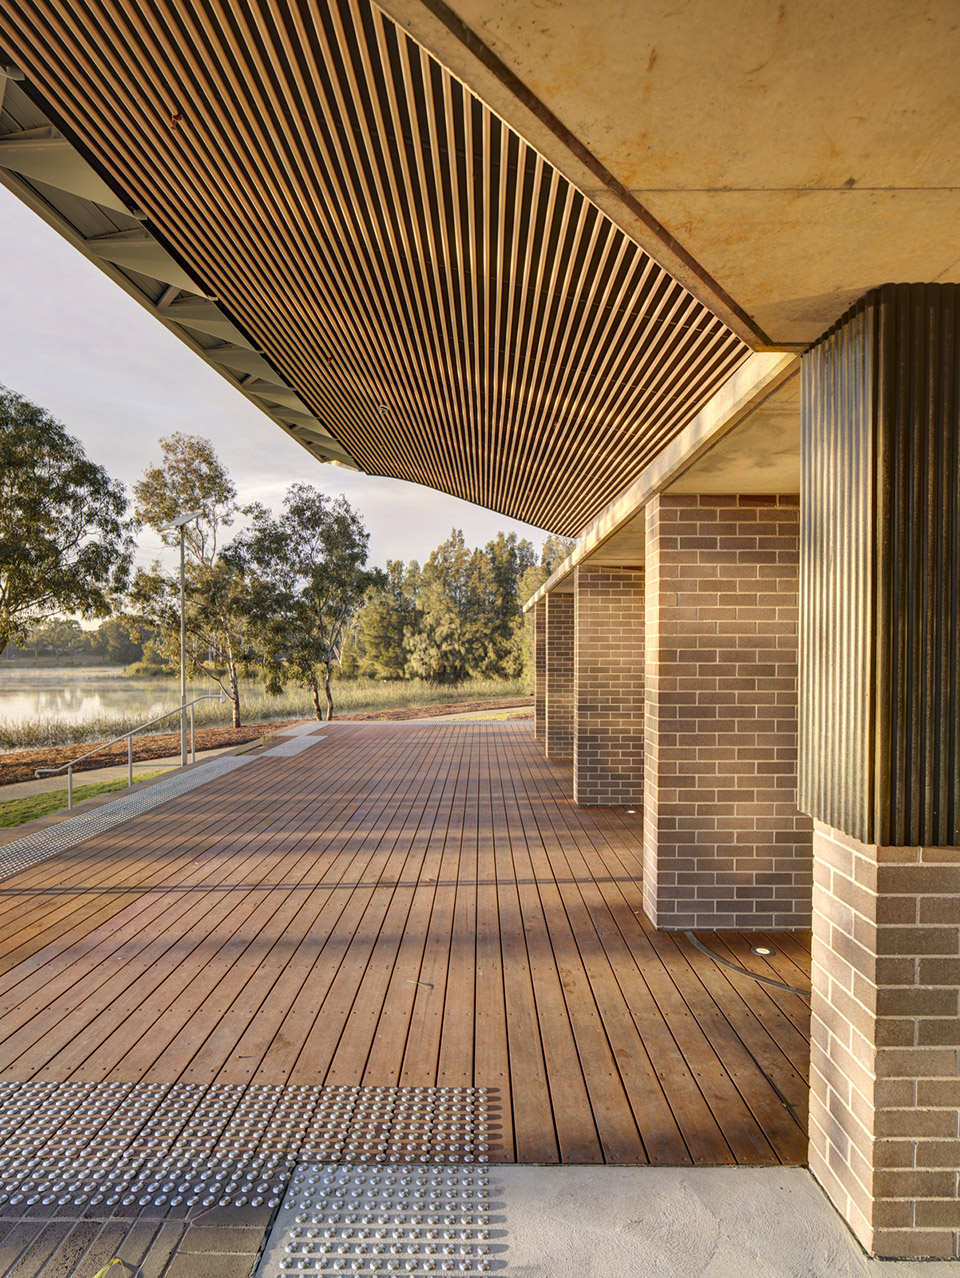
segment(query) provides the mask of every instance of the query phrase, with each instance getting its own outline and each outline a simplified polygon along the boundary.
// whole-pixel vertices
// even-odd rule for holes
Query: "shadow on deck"
[[[640,909],[640,816],[605,808],[577,808],[566,796],[566,770],[544,759],[528,724],[344,725],[332,724],[308,750],[260,758],[10,878],[0,887],[0,1079],[23,1081],[490,1088],[499,1101],[490,1159],[533,1163],[796,1164],[805,1162],[809,1011],[807,1000],[721,967],[679,935],[654,932]],[[699,938],[728,960],[793,986],[809,984],[809,938],[795,933],[763,937],[777,952],[768,960],[751,954],[757,935],[717,932]]]

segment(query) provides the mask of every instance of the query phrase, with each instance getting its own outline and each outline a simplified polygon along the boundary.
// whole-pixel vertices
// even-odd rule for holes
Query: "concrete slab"
[[[960,1262],[882,1261],[867,1257],[808,1171],[801,1168],[663,1168],[573,1167],[539,1168],[518,1166],[491,1169],[492,1200],[503,1202],[507,1239],[505,1272],[512,1278],[552,1278],[574,1274],[581,1278],[761,1278],[915,1278],[959,1278]]]
[[[292,1269],[431,1275],[449,1272],[498,1274],[515,1278],[768,1278],[959,1278],[960,1261],[881,1261],[867,1257],[807,1170],[800,1168],[754,1168],[544,1167],[526,1166],[373,1168],[321,1165],[299,1167],[265,1246],[256,1278],[283,1278]]]

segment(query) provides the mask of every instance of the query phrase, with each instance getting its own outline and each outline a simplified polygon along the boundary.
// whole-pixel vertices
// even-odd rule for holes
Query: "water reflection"
[[[0,718],[11,724],[49,717],[75,722],[102,714],[134,713],[145,719],[176,706],[180,700],[175,680],[159,685],[154,681],[145,682],[122,678],[121,668],[104,667],[59,669],[45,668],[6,668],[0,665]]]

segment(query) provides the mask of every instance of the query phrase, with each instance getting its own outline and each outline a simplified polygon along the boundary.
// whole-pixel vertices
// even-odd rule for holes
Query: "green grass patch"
[[[45,816],[67,806],[67,789],[37,793],[26,797],[0,802],[0,828],[10,828]],[[119,780],[74,786],[74,804],[89,798],[128,788],[125,778]],[[161,769],[150,773],[135,774],[134,785],[162,774],[171,769]]]

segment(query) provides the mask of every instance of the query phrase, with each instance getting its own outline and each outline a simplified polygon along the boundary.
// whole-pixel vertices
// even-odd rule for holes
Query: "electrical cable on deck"
[[[697,949],[712,959],[718,964],[761,983],[808,998],[810,997],[810,991],[801,989],[751,971],[737,964],[724,959],[699,941],[691,931],[684,931],[683,935]]]

